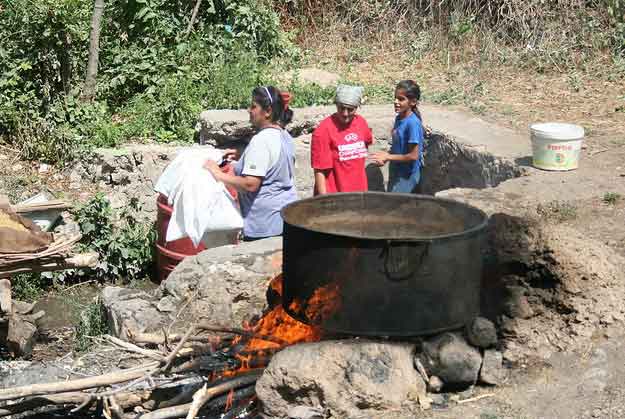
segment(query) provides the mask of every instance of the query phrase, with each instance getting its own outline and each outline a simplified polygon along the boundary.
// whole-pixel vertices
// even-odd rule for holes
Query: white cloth
[[[223,156],[222,152],[212,147],[193,147],[181,151],[162,173],[155,187],[156,191],[166,196],[173,210],[166,235],[166,241],[172,241],[185,237],[189,237],[197,248],[205,234],[210,232],[240,229],[243,227],[243,220],[240,214],[237,204],[221,182],[217,182],[210,172],[202,167],[207,160],[220,162]]]
[[[265,177],[270,168],[272,168],[279,159],[281,151],[281,143],[279,140],[279,135],[280,131],[272,128],[266,128],[254,135],[245,150],[242,157],[244,164],[242,174],[252,176]]]

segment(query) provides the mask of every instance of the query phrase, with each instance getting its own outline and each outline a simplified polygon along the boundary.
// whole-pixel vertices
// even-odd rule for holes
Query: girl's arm
[[[379,151],[372,154],[372,159],[378,164],[382,165],[389,161],[405,162],[414,161],[419,159],[419,148],[418,144],[409,144],[409,152],[406,154],[391,154],[385,151]]]
[[[263,177],[251,176],[247,175],[243,176],[237,176],[232,174],[224,173],[215,161],[210,160],[205,163],[203,167],[209,171],[214,177],[218,181],[234,187],[239,190],[249,192],[255,192],[259,190]]]
[[[327,194],[326,181],[328,170],[320,169],[314,169],[314,180],[315,182],[314,187],[314,191],[319,195]]]

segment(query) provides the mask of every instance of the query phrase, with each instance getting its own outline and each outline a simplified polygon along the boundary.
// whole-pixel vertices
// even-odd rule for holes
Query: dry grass
[[[571,61],[581,61],[584,65],[559,68],[557,64],[544,71],[532,64],[522,65],[521,61],[528,52],[501,45],[478,34],[455,45],[444,45],[443,36],[433,30],[413,35],[414,43],[409,45],[404,34],[393,31],[380,32],[366,40],[355,38],[343,24],[335,23],[322,31],[302,36],[300,42],[308,54],[307,63],[340,73],[344,78],[372,85],[387,85],[390,93],[398,79],[415,78],[421,85],[425,101],[466,108],[486,119],[494,120],[520,130],[526,130],[531,123],[542,121],[566,121],[579,123],[587,129],[587,137],[622,138],[625,134],[625,92],[624,71],[615,64],[611,55],[607,53],[584,59],[572,57]],[[419,43],[424,45],[419,51]]]
[[[523,130],[533,122],[553,120],[575,122],[584,126],[590,138],[608,137],[615,141],[625,135],[625,57],[612,54],[618,43],[618,15],[624,7],[621,0],[564,0],[553,3],[540,0],[470,0],[419,1],[331,0],[325,2],[308,0],[294,3],[299,9],[281,10],[282,16],[291,17],[290,23],[306,21],[306,30],[299,32],[299,43],[308,53],[305,64],[338,72],[343,78],[377,86],[388,86],[389,95],[398,79],[415,78],[420,84],[426,101],[467,108],[480,116]],[[619,12],[609,14],[607,5]]]

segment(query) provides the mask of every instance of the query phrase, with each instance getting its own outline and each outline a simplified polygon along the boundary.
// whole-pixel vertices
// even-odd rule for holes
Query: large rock
[[[200,144],[207,144],[217,146],[226,146],[230,147],[234,146],[247,144],[251,138],[256,132],[249,122],[249,117],[246,111],[236,110],[210,110],[202,112],[199,116],[196,129],[199,133],[199,138]],[[332,112],[332,109],[320,108],[316,111],[315,108],[310,108],[302,115],[299,110],[294,110],[294,119],[286,128],[293,137],[312,133],[320,121]]]
[[[478,316],[474,321],[467,325],[466,332],[468,341],[474,346],[485,349],[494,346],[497,342],[497,332],[494,324],[489,320]]]
[[[10,354],[14,357],[20,357],[29,358],[32,354],[33,347],[37,338],[38,330],[36,324],[27,320],[17,313],[13,313],[9,318],[8,323],[8,329],[6,333],[6,346]],[[0,331],[0,335],[4,335],[4,333]]]
[[[106,312],[108,326],[110,331],[113,335],[123,339],[129,340],[132,336],[141,333],[159,332],[169,325],[170,319],[168,314],[160,312],[157,306],[158,299],[151,295],[143,291],[117,287],[107,287],[102,291],[101,300]]]
[[[381,417],[383,411],[403,409],[409,406],[415,406],[419,398],[425,396],[425,384],[412,365],[414,346],[409,344],[375,342],[355,340],[327,341],[292,346],[276,354],[255,387],[267,418],[284,418],[294,408],[300,406],[308,406],[316,409],[323,408],[327,414],[337,418],[358,418]]]
[[[428,374],[438,376],[447,385],[451,387],[459,387],[472,385],[476,383],[482,362],[482,358],[480,352],[475,348],[469,345],[461,336],[451,333],[444,333],[424,342],[421,352],[416,355],[426,369]]]
[[[105,308],[111,333],[123,339],[128,339],[138,333],[162,333],[163,328],[178,333],[186,331],[190,324],[203,320],[226,327],[239,327],[244,323],[262,314],[267,305],[266,291],[269,281],[281,272],[282,258],[282,237],[268,239],[209,249],[197,255],[187,257],[174,269],[166,281],[154,293],[117,287],[106,287],[102,293],[102,302]]]
[[[505,371],[503,367],[503,356],[501,352],[494,350],[486,350],[484,353],[483,361],[479,376],[480,382],[490,385],[497,385],[501,384],[505,377]]]
[[[175,307],[179,308],[185,305],[185,309],[181,312],[174,327],[183,330],[193,321],[206,320],[213,324],[234,327],[239,327],[244,323],[261,314],[267,305],[266,293],[269,282],[282,271],[282,237],[275,237],[267,239],[243,243],[233,246],[225,246],[206,250],[197,255],[185,258],[161,285],[161,294],[160,307],[173,313]]]

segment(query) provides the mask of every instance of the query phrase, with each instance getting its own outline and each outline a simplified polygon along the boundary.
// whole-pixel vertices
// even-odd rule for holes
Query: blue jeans
[[[389,173],[388,192],[405,193],[412,193],[416,187],[419,183],[420,179],[420,171],[417,171],[407,177],[403,177],[396,173],[396,170],[393,170],[393,166],[389,166]]]

